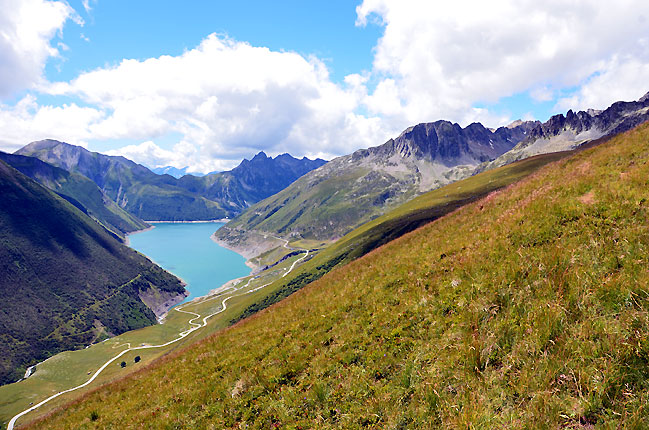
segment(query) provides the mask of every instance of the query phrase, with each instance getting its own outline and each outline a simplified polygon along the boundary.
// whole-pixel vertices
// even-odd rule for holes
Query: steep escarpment
[[[25,368],[63,350],[83,347],[109,333],[117,334],[156,323],[156,315],[140,299],[139,294],[155,291],[178,302],[185,297],[186,291],[179,280],[141,255],[120,243],[115,236],[67,201],[0,160],[0,194],[3,200],[0,211],[0,292],[3,301],[0,310],[0,384],[18,380],[25,372]]]
[[[115,234],[122,236],[131,232],[147,228],[148,224],[127,212],[115,203],[91,180],[80,174],[72,173],[44,162],[36,158],[0,152],[0,159],[39,183],[60,195],[71,203]]]

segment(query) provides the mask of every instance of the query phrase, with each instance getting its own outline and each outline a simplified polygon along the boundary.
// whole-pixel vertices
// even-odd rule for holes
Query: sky
[[[590,108],[602,109],[619,100],[636,100],[649,91],[649,3],[645,0],[491,0],[457,0],[453,2],[430,0],[227,1],[105,0],[0,0],[0,150],[12,152],[32,141],[52,138],[112,155],[123,155],[149,167],[172,166],[198,173],[227,170],[262,150],[272,156],[287,152],[294,156],[329,159],[382,143],[414,124],[444,119],[466,125],[478,121],[489,127],[500,127],[520,118],[545,121],[553,114]]]

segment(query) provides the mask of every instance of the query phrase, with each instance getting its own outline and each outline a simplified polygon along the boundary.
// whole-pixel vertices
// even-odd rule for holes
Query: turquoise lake
[[[190,293],[185,302],[207,294],[212,290],[219,287],[230,280],[248,275],[251,271],[245,264],[245,260],[242,256],[215,243],[210,237],[223,223],[155,223],[152,230],[136,233],[129,236],[130,246],[148,257],[166,270],[181,278],[187,283],[186,288]]]

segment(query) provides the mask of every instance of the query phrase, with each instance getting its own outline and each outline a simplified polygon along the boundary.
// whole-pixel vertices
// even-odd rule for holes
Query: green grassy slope
[[[144,344],[159,345],[178,337],[179,333],[190,328],[189,320],[196,316],[171,310],[164,320],[164,323],[133,330],[92,345],[88,348],[60,353],[37,366],[33,375],[27,379],[17,383],[0,386],[0,428],[8,423],[13,416],[57,392],[72,388],[87,381],[89,377],[87,372],[94,372],[105,362],[116,355],[127,343],[134,346]],[[18,421],[19,425],[45,415],[51,411],[106,383],[122,377],[138,370],[160,356],[192,344],[228,326],[230,320],[250,304],[248,291],[261,287],[284,273],[298,257],[294,257],[286,260],[247,283],[249,278],[244,279],[236,285],[237,291],[230,290],[181,305],[175,308],[203,315],[198,321],[204,317],[222,309],[222,301],[227,298],[227,309],[220,313],[209,318],[207,326],[166,347],[133,351],[122,357],[129,364],[123,368],[116,362],[104,370],[93,383],[86,387],[61,396],[45,404]],[[134,365],[133,359],[139,354],[142,361]]]
[[[179,280],[134,251],[122,245],[113,235],[62,198],[0,161],[0,194],[3,200],[0,213],[0,292],[3,301],[0,310],[0,383],[15,381],[24,375],[26,367],[63,350],[85,346],[105,332],[118,333],[156,323],[155,315],[139,298],[139,292],[153,288],[163,292],[167,299],[185,292]]]
[[[376,248],[395,239],[490,193],[515,182],[533,173],[546,164],[568,156],[575,152],[560,152],[562,153],[545,154],[482,173],[429,192],[355,229],[334,243],[327,246],[290,275],[277,281],[257,294],[256,301],[243,311],[233,322],[249,316],[279,301],[308,284],[318,279],[336,267],[346,264],[362,256]]]
[[[339,238],[354,228],[407,201],[417,195],[414,173],[402,178],[382,172],[376,172],[367,167],[348,169],[341,160],[334,160],[324,167],[301,178],[282,191],[252,206],[216,232],[215,237],[234,249],[248,247],[255,233],[268,233],[288,238],[293,231],[299,231],[299,238],[313,240],[330,240]]]
[[[602,145],[544,167],[534,175],[402,237],[329,274],[275,306],[175,356],[167,357],[140,373],[91,394],[37,424],[33,428],[438,428],[591,428],[646,428],[649,424],[649,202],[649,128],[648,124]]]
[[[46,163],[36,158],[0,152],[0,158],[22,173],[62,196],[111,231],[119,235],[143,229],[149,227],[146,223],[119,207],[100,190],[95,183],[82,175],[70,173],[65,170]]]

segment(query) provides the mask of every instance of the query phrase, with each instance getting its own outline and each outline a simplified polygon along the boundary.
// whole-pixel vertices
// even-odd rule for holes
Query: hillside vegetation
[[[134,376],[100,389],[32,427],[37,428],[436,428],[590,428],[646,428],[649,424],[649,261],[649,164],[649,126],[644,125],[611,141],[545,167],[532,176],[404,236],[327,275],[278,304],[178,354],[167,357]]]
[[[494,191],[511,184],[533,173],[546,164],[560,159],[575,152],[566,151],[560,153],[544,154],[476,175],[432,191],[416,198],[392,211],[365,224],[349,233],[334,243],[327,246],[293,273],[276,281],[258,293],[258,299],[249,306],[236,318],[231,322],[236,322],[278,302],[301,288],[325,275],[336,267],[342,266],[399,237],[449,213]]]
[[[0,160],[0,193],[4,202],[0,208],[0,285],[2,304],[0,308],[0,383],[14,382],[24,375],[26,367],[64,350],[83,347],[106,336],[154,324],[157,317],[139,296],[144,293],[151,297],[152,306],[184,298],[185,291],[179,280],[136,252],[120,243],[116,237],[68,202]]]
[[[111,231],[119,236],[149,227],[146,223],[122,209],[105,195],[94,182],[80,174],[72,173],[44,162],[36,158],[0,152],[0,158],[17,170],[58,194]]]

